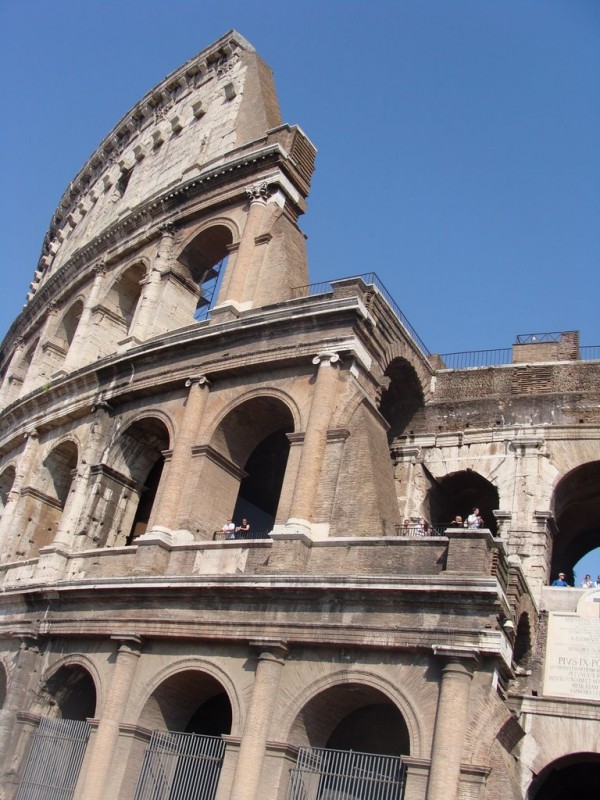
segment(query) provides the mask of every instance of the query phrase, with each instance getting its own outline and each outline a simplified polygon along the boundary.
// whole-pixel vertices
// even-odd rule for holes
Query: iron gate
[[[213,800],[216,790],[222,764],[225,744],[220,737],[174,732],[154,731],[146,751],[135,794],[134,800]]]
[[[33,738],[32,745],[25,768],[23,777],[14,800],[71,800],[77,783],[90,732],[89,724],[85,721],[42,718]]]
[[[406,769],[400,757],[377,755],[348,751],[319,748],[300,748],[296,768],[291,770],[287,800],[402,800],[404,796],[405,778]]]

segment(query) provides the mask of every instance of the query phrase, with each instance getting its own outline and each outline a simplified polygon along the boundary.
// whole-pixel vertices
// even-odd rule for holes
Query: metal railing
[[[42,718],[34,736],[21,783],[14,800],[71,800],[77,783],[81,766],[85,754],[91,726],[85,721]]]
[[[424,525],[415,524],[407,525],[401,524],[396,526],[396,535],[410,537],[419,538],[431,536],[445,536],[445,530],[451,525],[439,525],[441,524],[431,525],[427,523]]]
[[[350,280],[361,279],[367,286],[375,286],[387,302],[392,308],[411,337],[425,355],[429,356],[431,353],[407,318],[379,278],[375,272],[361,274],[343,279]],[[292,291],[292,297],[297,298],[323,294],[332,293],[335,280],[295,287]]]
[[[290,771],[290,778],[287,800],[403,800],[406,777],[406,767],[400,757],[362,753],[349,750],[338,750],[319,748],[300,748],[296,767]]]
[[[565,332],[545,332],[541,333],[522,334],[516,336],[516,344],[532,344],[554,342],[560,342]]]
[[[579,354],[580,360],[600,360],[600,344],[595,346],[583,346],[579,348]]]
[[[222,530],[218,530],[213,532],[212,540],[215,541],[251,540],[262,539],[268,539],[271,531],[256,531],[252,530],[248,531],[236,531],[227,532]]]
[[[502,348],[500,349],[474,351],[468,351],[440,354],[440,357],[447,369],[465,369],[477,367],[483,367],[496,366],[504,364],[508,364],[512,362],[512,348]]]
[[[222,765],[225,745],[224,740],[219,737],[177,732],[154,731],[145,753],[143,762],[135,793],[134,800],[188,800],[193,797],[197,800],[213,800],[215,795]]]

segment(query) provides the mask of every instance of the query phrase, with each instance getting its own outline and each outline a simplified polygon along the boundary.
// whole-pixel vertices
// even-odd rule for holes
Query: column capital
[[[173,237],[177,231],[177,227],[175,223],[171,222],[164,222],[158,226],[160,231],[163,236],[168,236]]]
[[[24,437],[26,440],[33,439],[35,439],[34,440],[39,438],[39,431],[34,427],[32,427],[24,432]]]
[[[246,187],[246,195],[251,204],[257,202],[265,204],[270,196],[268,185],[266,181]]]
[[[251,640],[249,643],[250,647],[258,651],[258,660],[272,661],[283,664],[289,652],[289,650],[286,643],[277,640]]]
[[[322,351],[315,356],[312,360],[313,365],[324,365],[328,364],[331,365],[335,364],[341,360],[340,355],[338,353],[331,351]]]
[[[143,645],[143,641],[142,637],[134,634],[117,634],[110,635],[110,640],[118,642],[118,653],[128,653],[139,657],[141,654],[141,650]]]
[[[195,385],[202,386],[200,387],[210,388],[211,382],[208,377],[204,374],[196,376],[192,376],[187,379],[185,383],[185,387],[189,388]]]
[[[457,671],[472,674],[480,659],[480,653],[478,649],[461,646],[441,645],[433,644],[432,649],[435,656],[443,658],[446,662],[443,668],[444,671]]]

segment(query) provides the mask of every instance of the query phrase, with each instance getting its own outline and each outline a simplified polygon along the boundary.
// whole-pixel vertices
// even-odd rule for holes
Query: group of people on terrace
[[[471,512],[465,520],[461,515],[455,515],[451,522],[447,524],[434,526],[421,516],[416,523],[412,519],[408,518],[404,519],[400,534],[406,536],[419,537],[436,535],[436,533],[441,532],[446,528],[465,528],[474,530],[484,527],[484,521],[481,515],[478,507],[473,507]]]
[[[581,582],[580,587],[585,589],[600,588],[600,576],[599,574],[595,582],[591,578],[591,574],[586,574],[584,578]],[[564,572],[560,572],[557,579],[553,580],[551,584],[552,587],[567,587],[571,588],[569,583],[566,580],[566,575]]]

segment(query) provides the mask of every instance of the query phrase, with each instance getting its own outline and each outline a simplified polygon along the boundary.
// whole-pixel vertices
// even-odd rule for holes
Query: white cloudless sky
[[[65,188],[110,129],[155,83],[233,27],[245,36],[274,71],[283,120],[300,125],[318,148],[317,168],[302,227],[307,234],[311,282],[375,271],[433,353],[510,347],[517,334],[579,329],[581,345],[600,345],[600,0],[305,0],[301,3],[235,0],[0,0],[0,259],[3,281],[0,296],[0,337],[23,307],[49,221]]]

